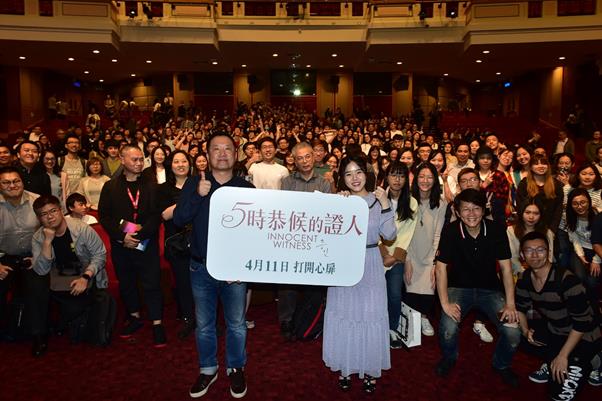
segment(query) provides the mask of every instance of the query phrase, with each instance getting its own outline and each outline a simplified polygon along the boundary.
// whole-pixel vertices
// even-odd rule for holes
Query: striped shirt
[[[596,324],[592,308],[586,295],[585,289],[578,278],[568,270],[560,270],[552,265],[545,284],[539,292],[535,290],[532,280],[531,273],[528,269],[519,280],[516,287],[516,307],[518,311],[526,314],[529,309],[533,308],[545,319],[549,331],[553,334],[566,337],[572,329],[584,333],[582,341],[594,342],[602,337],[599,325]]]

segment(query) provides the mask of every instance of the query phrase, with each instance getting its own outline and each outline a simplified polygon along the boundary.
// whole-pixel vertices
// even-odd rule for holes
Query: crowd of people
[[[287,342],[295,338],[294,314],[300,297],[326,296],[323,338],[323,361],[336,374],[342,391],[352,388],[352,375],[359,375],[364,392],[373,394],[383,370],[391,369],[390,351],[405,347],[399,329],[402,302],[420,313],[421,335],[434,336],[438,329],[442,357],[434,371],[445,378],[458,360],[458,327],[472,309],[476,309],[473,331],[485,342],[497,341],[492,366],[506,384],[517,387],[519,379],[510,366],[520,344],[542,358],[543,365],[528,378],[537,383],[550,383],[551,399],[572,399],[584,381],[601,386],[600,269],[602,258],[602,140],[599,131],[594,131],[577,164],[575,144],[562,129],[552,148],[545,147],[536,131],[521,144],[508,143],[488,130],[457,130],[453,132],[423,132],[411,117],[397,119],[363,113],[346,118],[338,108],[325,118],[296,108],[240,104],[232,115],[204,114],[193,108],[155,116],[148,127],[114,125],[104,131],[94,115],[94,124],[61,130],[51,137],[37,127],[0,146],[0,321],[7,321],[7,292],[22,293],[35,356],[42,356],[48,349],[48,305],[51,299],[61,304],[61,326],[77,341],[83,311],[108,284],[105,260],[110,254],[127,316],[117,335],[128,339],[150,320],[155,348],[167,346],[159,265],[161,248],[172,267],[180,324],[179,339],[195,332],[200,372],[190,391],[190,397],[203,397],[218,377],[216,309],[221,300],[226,324],[226,366],[233,398],[245,396],[246,334],[256,323],[246,318],[252,295],[252,283],[216,281],[205,269],[211,195],[222,186],[329,193],[363,197],[369,210],[364,276],[355,286],[321,289],[277,285],[280,333]],[[110,239],[105,245],[92,227],[100,226]],[[166,244],[159,246],[159,229],[164,225]],[[431,323],[439,309],[441,318],[438,326]],[[177,246],[189,237],[190,248]]]

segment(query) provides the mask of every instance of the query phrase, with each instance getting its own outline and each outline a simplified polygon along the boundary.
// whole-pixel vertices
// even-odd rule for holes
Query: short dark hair
[[[81,140],[79,136],[77,134],[73,133],[70,133],[65,136],[65,145],[69,139],[77,139],[80,143],[81,145]]]
[[[257,148],[255,142],[245,142],[242,147],[243,151],[246,151],[248,147],[252,145],[253,146],[256,148]]]
[[[455,197],[454,202],[454,206],[459,212],[461,202],[474,204],[480,207],[485,211],[487,203],[486,194],[482,191],[471,188],[469,188],[462,191]]]
[[[236,145],[232,136],[227,133],[223,131],[218,131],[214,133],[207,139],[207,149],[209,152],[210,145],[213,140],[214,139],[218,137],[225,137],[229,139],[232,143],[235,149],[236,149]]]
[[[460,179],[463,175],[469,174],[473,174],[475,175],[480,179],[478,172],[473,168],[469,167],[465,167],[459,171],[456,178],[458,183],[459,183]]]
[[[71,194],[67,197],[66,203],[65,201],[66,205],[68,211],[71,212],[71,208],[75,206],[75,202],[86,203],[86,199],[85,196],[79,193],[76,192]]]
[[[19,143],[16,149],[16,152],[19,153],[22,146],[26,144],[28,144],[35,145],[37,148],[39,153],[40,149],[40,147],[38,143],[30,140],[29,139],[25,139]]]
[[[10,166],[6,166],[1,168],[0,169],[0,175],[5,174],[14,173],[18,175],[21,180],[23,180],[23,176],[19,169],[15,168],[17,167]]]
[[[536,240],[540,240],[544,241],[545,245],[549,250],[549,242],[547,236],[543,233],[539,231],[533,231],[524,235],[520,240],[520,248],[518,248],[522,251],[524,244],[528,241]]]
[[[274,139],[273,138],[268,136],[261,139],[258,144],[260,149],[261,147],[264,143],[269,142],[275,147],[276,147],[276,143]]]
[[[60,201],[57,197],[52,195],[45,194],[40,196],[33,202],[33,209],[36,214],[38,214],[38,211],[44,207],[45,206],[49,204],[55,205],[60,207],[61,205]]]

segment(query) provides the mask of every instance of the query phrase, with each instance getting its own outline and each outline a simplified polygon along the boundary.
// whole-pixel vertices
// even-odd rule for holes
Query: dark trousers
[[[23,313],[20,320],[22,323],[21,327],[29,329],[28,325],[30,320],[28,316],[30,315],[29,311],[35,305],[31,302],[32,297],[27,295],[32,292],[32,282],[41,278],[31,270],[26,270],[16,269],[10,272],[4,280],[0,280],[0,325],[9,319],[9,310],[7,302],[8,293],[12,291],[12,296],[13,302],[24,304]],[[11,328],[16,330],[16,327]]]
[[[50,291],[50,279],[49,275],[40,276],[34,273],[38,277],[30,281],[27,290],[28,305],[31,305],[28,309],[31,325],[32,335],[46,335],[48,326],[48,313],[50,301],[54,301],[59,304],[61,315],[61,322],[60,326],[64,327],[84,313],[93,301],[92,293],[94,292],[95,286],[77,296],[71,295],[69,291]]]
[[[168,260],[171,266],[175,278],[176,294],[177,301],[183,318],[188,319],[194,319],[194,315],[193,311],[194,303],[192,293],[190,278],[190,258],[178,257],[169,257]]]
[[[138,280],[143,291],[144,297],[148,312],[148,318],[151,320],[162,320],[162,297],[160,285],[160,261],[159,257],[158,244],[156,239],[151,239],[145,251],[141,251],[134,249],[125,248],[120,244],[115,242],[111,242],[111,247],[112,259],[117,277],[119,281],[119,287],[120,295],[129,315],[130,314],[141,311],[141,304],[138,289]]]
[[[289,285],[285,284],[283,285],[277,285],[278,299],[277,307],[278,319],[280,323],[287,322],[292,322],[297,305],[298,292],[301,286]]]
[[[592,370],[591,361],[600,350],[601,346],[600,341],[593,343],[581,340],[568,357],[568,374],[565,380],[561,383],[557,382],[550,376],[549,387],[549,395],[552,400],[564,400],[569,401],[575,398],[579,389],[580,389]],[[534,331],[534,336],[536,340],[547,345],[544,346],[534,346],[528,343],[524,337],[522,340],[522,344],[526,351],[535,355],[544,361],[549,364],[556,357],[566,341],[567,337],[555,335],[548,330],[546,323],[542,320],[528,322]]]

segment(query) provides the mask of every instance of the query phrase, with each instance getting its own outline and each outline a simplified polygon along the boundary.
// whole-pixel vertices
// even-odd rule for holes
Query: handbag
[[[421,345],[421,314],[406,304],[402,302],[400,321],[398,330],[401,335],[402,342],[408,347],[413,347]]]
[[[164,244],[165,254],[166,258],[189,258],[191,254],[190,249],[191,243],[192,225],[186,225],[184,229],[164,239]]]

